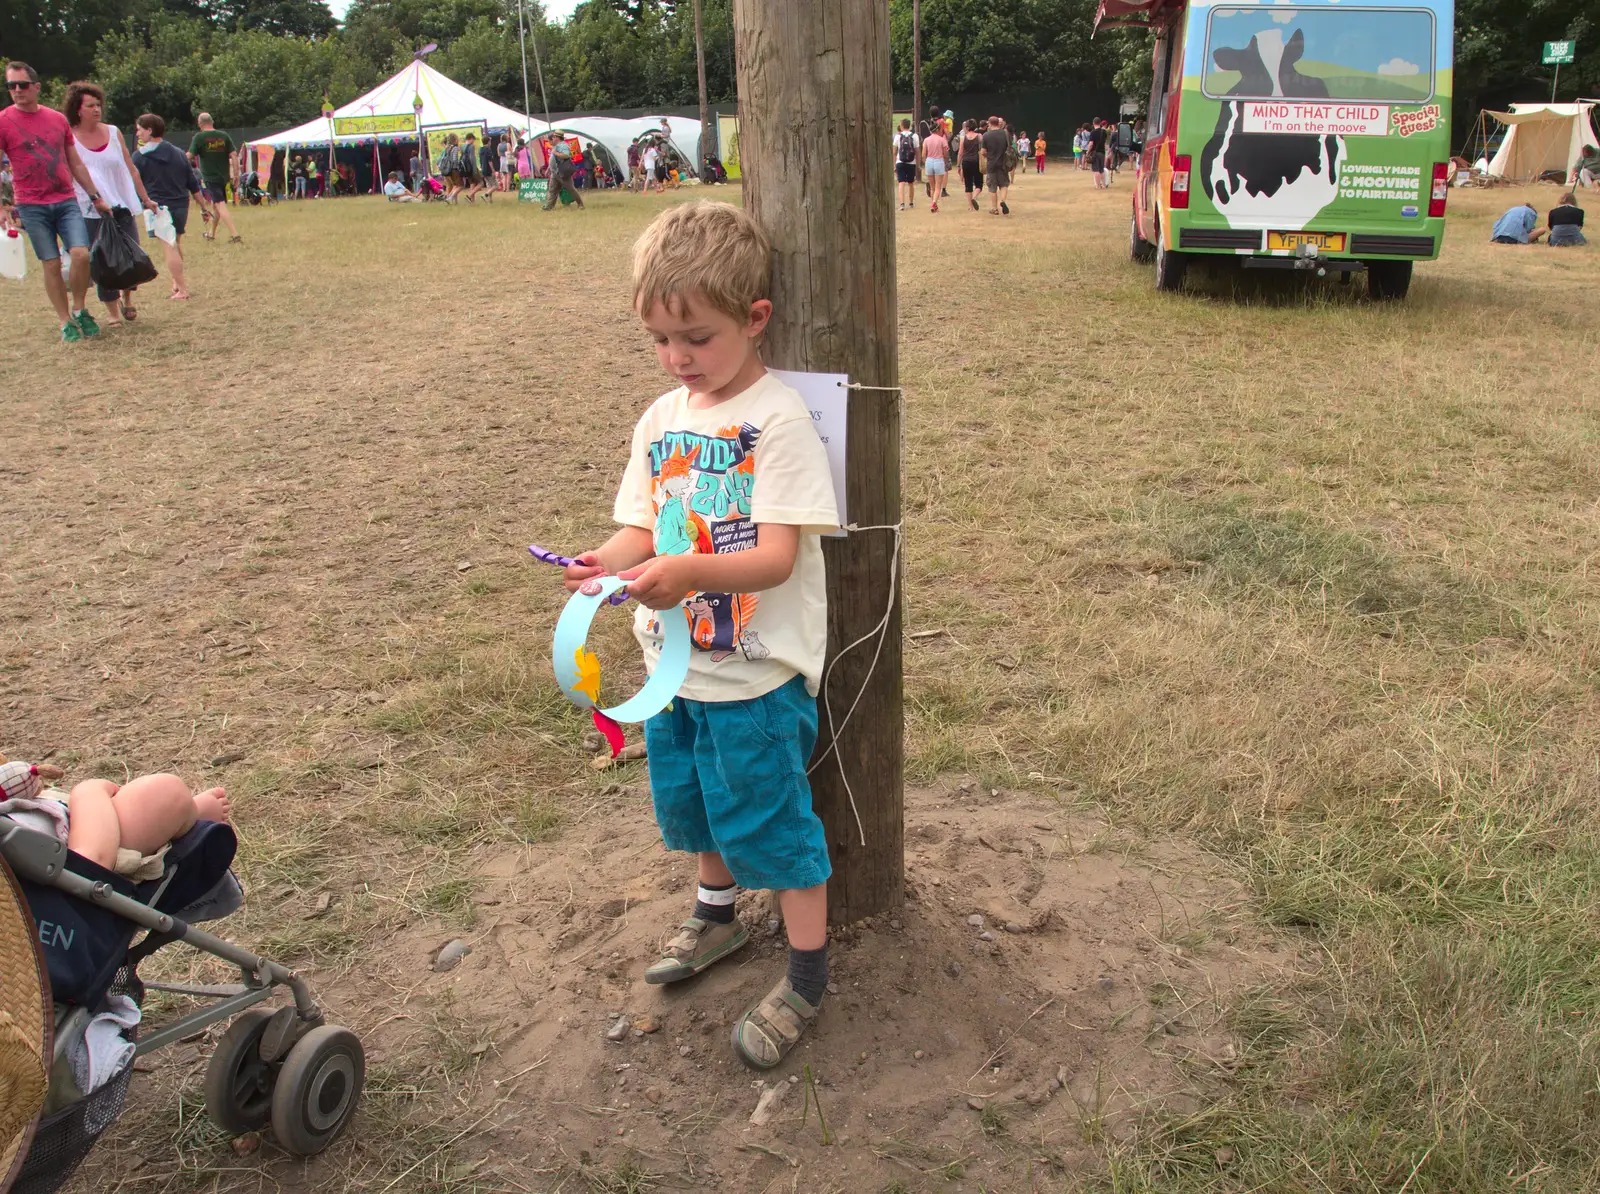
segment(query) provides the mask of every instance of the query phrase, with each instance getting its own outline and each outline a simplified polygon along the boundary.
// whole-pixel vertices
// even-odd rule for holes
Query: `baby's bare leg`
[[[181,779],[168,773],[137,777],[121,788],[113,799],[120,827],[122,847],[151,855],[193,827],[199,815],[195,799]]]
[[[70,850],[108,869],[113,869],[121,839],[118,813],[114,801],[118,787],[106,780],[87,780],[76,785],[69,794],[68,805],[69,812],[68,845]]]

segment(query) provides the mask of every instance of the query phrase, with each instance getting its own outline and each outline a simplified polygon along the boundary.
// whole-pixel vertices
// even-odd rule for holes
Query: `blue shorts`
[[[807,693],[804,676],[799,676],[758,698],[711,703],[681,698],[645,723],[648,766],[656,817],[666,846],[674,851],[719,852],[738,885],[751,889],[785,890],[810,888],[825,882],[831,873],[823,827],[813,808],[806,767],[816,742],[818,723],[816,700]]]
[[[33,246],[36,257],[42,262],[59,259],[58,243],[67,250],[89,247],[88,231],[77,200],[70,198],[53,204],[19,204],[16,210]]]

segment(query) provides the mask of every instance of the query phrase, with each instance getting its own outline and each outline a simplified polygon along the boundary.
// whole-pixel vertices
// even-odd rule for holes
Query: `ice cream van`
[[[1136,166],[1129,249],[1134,260],[1154,262],[1157,289],[1178,290],[1189,265],[1199,256],[1232,256],[1244,268],[1286,269],[1345,276],[1363,270],[1373,298],[1404,298],[1415,261],[1435,259],[1443,237],[1449,166],[1453,0],[1418,5],[1414,0],[1291,0],[1100,0],[1096,26],[1136,25],[1154,29],[1153,73],[1144,144]]]

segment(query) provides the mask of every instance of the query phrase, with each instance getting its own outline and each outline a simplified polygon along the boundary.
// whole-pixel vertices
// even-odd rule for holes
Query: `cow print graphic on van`
[[[1303,228],[1338,193],[1338,168],[1346,150],[1343,137],[1243,132],[1246,99],[1223,99],[1215,131],[1202,152],[1199,180],[1206,194],[1233,227]],[[1255,98],[1328,98],[1328,88],[1321,79],[1299,73],[1297,65],[1304,53],[1304,33],[1297,28],[1286,43],[1280,30],[1258,32],[1243,48],[1219,47],[1211,55],[1219,69],[1239,72],[1240,78],[1226,95]]]

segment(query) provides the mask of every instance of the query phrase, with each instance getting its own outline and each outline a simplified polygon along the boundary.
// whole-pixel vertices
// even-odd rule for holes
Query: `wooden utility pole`
[[[913,130],[921,130],[924,117],[922,105],[921,78],[920,6],[920,0],[913,0]]]
[[[895,526],[900,521],[901,406],[898,379],[892,155],[885,137],[892,115],[888,4],[853,0],[733,0],[745,204],[774,243],[773,314],[763,356],[774,368],[845,373],[862,388],[849,394],[847,517],[858,526]],[[834,873],[829,885],[830,919],[840,924],[898,907],[903,887],[903,727],[900,605],[893,530],[867,530],[824,541],[829,609],[828,658],[871,631],[890,609],[880,654],[872,638],[844,656],[831,674],[827,696],[837,723],[867,685],[836,749],[811,775],[815,806],[824,823]],[[865,846],[841,776],[841,762],[859,813]],[[831,745],[824,713],[817,758]]]
[[[698,81],[699,115],[701,128],[699,148],[699,161],[694,164],[695,174],[703,177],[704,164],[707,153],[716,150],[719,160],[721,155],[717,145],[717,131],[712,121],[709,107],[702,25],[701,0],[693,0],[693,13]]]

